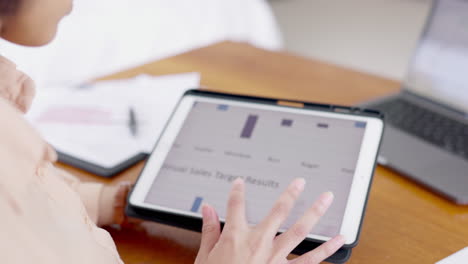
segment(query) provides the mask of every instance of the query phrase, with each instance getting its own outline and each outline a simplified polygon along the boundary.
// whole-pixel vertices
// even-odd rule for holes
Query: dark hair
[[[10,15],[14,14],[17,10],[20,4],[20,0],[0,0],[0,15]]]

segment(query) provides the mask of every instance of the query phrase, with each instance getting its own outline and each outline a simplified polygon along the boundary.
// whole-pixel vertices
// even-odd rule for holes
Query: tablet
[[[246,212],[249,223],[253,225],[259,223],[268,213],[279,196],[294,178],[303,177],[307,183],[292,212],[279,231],[287,230],[323,192],[332,191],[335,196],[334,202],[307,238],[308,241],[323,242],[339,234],[345,235],[347,247],[353,247],[357,241],[383,132],[383,121],[378,113],[366,110],[298,102],[287,102],[263,98],[247,97],[193,90],[187,92],[180,101],[140,175],[129,199],[129,206],[151,212],[156,220],[161,216],[165,223],[171,223],[171,216],[179,225],[201,219],[201,207],[204,202],[215,207],[222,222],[225,218],[227,201],[232,181],[239,177],[244,179],[246,188]]]

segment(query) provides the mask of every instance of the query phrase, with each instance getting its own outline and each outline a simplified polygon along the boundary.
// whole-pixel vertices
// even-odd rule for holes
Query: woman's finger
[[[305,180],[302,178],[298,178],[293,181],[281,195],[274,205],[269,214],[258,226],[259,232],[263,235],[271,236],[273,238],[282,224],[287,218],[296,201],[301,193],[304,189],[305,184]]]
[[[292,264],[319,264],[333,254],[342,247],[345,242],[345,238],[340,235],[336,237],[321,245],[315,249],[295,259],[290,262]]]
[[[333,200],[333,195],[330,191],[322,194],[319,198],[305,213],[294,225],[285,232],[277,237],[275,240],[275,247],[279,256],[286,256],[300,243],[304,240],[304,238],[308,235],[319,220],[325,213],[327,211]]]
[[[247,225],[246,221],[245,212],[245,193],[244,195],[245,189],[244,182],[241,178],[237,178],[234,182],[229,196],[227,207],[225,230],[235,229],[239,227],[243,227]]]
[[[209,254],[218,241],[220,237],[220,225],[219,218],[214,208],[210,206],[205,204],[202,208],[203,223],[202,230],[202,235],[200,248],[197,257],[201,261],[207,258]]]

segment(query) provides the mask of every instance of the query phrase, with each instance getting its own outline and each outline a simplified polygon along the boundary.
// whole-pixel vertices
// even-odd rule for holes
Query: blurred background
[[[265,49],[282,50],[398,80],[403,78],[409,58],[421,31],[430,7],[430,0],[273,0],[201,0],[197,1],[183,0],[172,1],[154,0],[76,0],[73,13],[63,21],[57,39],[51,44],[40,49],[19,47],[5,42],[0,42],[1,53],[18,64],[20,68],[32,76],[39,86],[60,85],[77,85],[90,79],[224,40],[243,41]]]
[[[397,80],[403,79],[411,55],[422,30],[429,12],[432,0],[353,0],[349,1],[335,0],[271,0],[270,3],[274,12],[283,36],[285,49],[303,56],[319,59],[333,63]]]

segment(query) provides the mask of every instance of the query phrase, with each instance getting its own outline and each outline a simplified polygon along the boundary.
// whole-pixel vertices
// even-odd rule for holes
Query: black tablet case
[[[138,162],[143,160],[148,157],[148,154],[140,153],[132,157],[130,157],[126,160],[120,163],[115,166],[108,168],[103,167],[87,161],[82,160],[62,152],[57,151],[58,157],[58,161],[86,171],[96,175],[109,178],[119,173],[133,165]]]
[[[188,217],[175,217],[174,215],[160,212],[156,215],[151,211],[137,208],[127,205],[125,212],[129,217],[133,217],[141,219],[160,223],[173,226],[182,228],[194,231],[201,232],[202,224],[201,219]],[[334,254],[326,260],[327,262],[339,264],[347,262],[351,256],[352,248],[341,248]],[[308,245],[301,244],[295,249],[293,250],[293,254],[301,255],[321,245],[321,243],[315,243],[311,244],[306,244]]]
[[[219,93],[199,89],[187,91],[184,95],[196,95],[222,99],[239,100],[271,105],[277,105],[281,102],[285,102],[294,105],[303,105],[303,109],[319,110],[329,112],[337,112],[345,114],[367,116],[383,119],[383,114],[378,111],[367,109],[363,109],[356,107],[323,104],[268,98],[264,98],[238,95]],[[194,217],[177,215],[161,211],[150,210],[133,206],[128,201],[126,209],[126,213],[128,216],[156,222],[195,231],[201,232],[202,220]],[[326,262],[339,264],[347,262],[351,256],[352,248],[356,246],[359,238],[364,217],[370,190],[373,179],[372,175],[365,204],[363,210],[364,211],[357,236],[356,243],[347,247],[343,247],[327,259]],[[301,255],[321,245],[323,243],[311,241],[305,241],[293,250],[293,254]],[[377,163],[375,159],[373,168],[374,172]],[[289,107],[287,105],[281,104],[285,107]],[[294,108],[294,106],[289,106]]]

